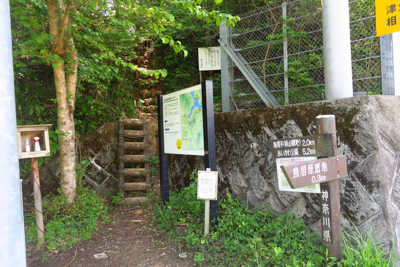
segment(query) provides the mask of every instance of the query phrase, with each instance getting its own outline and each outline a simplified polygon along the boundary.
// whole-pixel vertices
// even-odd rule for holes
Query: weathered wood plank
[[[140,182],[142,183],[125,183],[123,188],[125,192],[126,191],[143,191],[147,190],[148,186],[145,182]]]
[[[134,205],[138,205],[144,202],[145,201],[149,200],[148,199],[147,197],[133,197],[131,198],[126,198],[121,201],[120,204]]]
[[[126,149],[139,150],[143,150],[147,147],[146,146],[144,142],[125,142],[124,144],[124,148]]]
[[[143,137],[144,135],[144,131],[138,130],[124,130],[123,133],[125,136],[134,137]]]
[[[124,155],[122,158],[124,162],[135,163],[144,163],[145,161],[146,156],[144,155]]]
[[[123,172],[124,175],[127,176],[137,176],[144,175],[146,174],[146,170],[143,168],[125,168]]]

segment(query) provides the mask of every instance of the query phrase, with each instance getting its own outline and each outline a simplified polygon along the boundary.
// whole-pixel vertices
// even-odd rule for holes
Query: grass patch
[[[197,178],[194,172],[191,176],[191,184],[187,187],[178,192],[170,192],[170,202],[163,207],[156,205],[152,216],[153,222],[161,230],[167,232],[170,237],[175,238],[180,247],[195,248],[199,251],[194,254],[194,261],[199,265],[222,266],[332,266],[333,259],[328,257],[320,239],[312,233],[302,221],[290,214],[274,216],[273,211],[268,208],[266,213],[258,209],[250,209],[228,194],[226,199],[219,200],[219,225],[216,231],[204,237],[204,201],[198,200],[196,196],[197,184]]]

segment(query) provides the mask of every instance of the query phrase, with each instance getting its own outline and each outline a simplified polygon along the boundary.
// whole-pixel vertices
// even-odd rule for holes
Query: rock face
[[[99,194],[103,196],[108,196],[112,188],[117,189],[119,184],[118,169],[118,136],[114,122],[104,124],[98,128],[92,133],[82,140],[77,149],[76,153],[78,161],[91,158],[93,159],[84,167],[86,173],[83,180],[86,184]],[[56,192],[57,188],[60,188],[60,166],[59,157],[57,156],[50,160],[48,164],[40,169],[40,177],[42,197],[52,192]],[[158,155],[158,140],[156,136],[157,132],[157,121],[148,121],[149,131],[149,142],[151,154]],[[25,204],[33,202],[33,194],[32,185],[29,178],[23,181],[23,196]]]
[[[290,193],[279,191],[275,159],[267,147],[267,140],[304,136],[316,134],[315,117],[319,115],[334,114],[336,118],[338,145],[338,155],[347,155],[348,177],[340,180],[341,221],[343,230],[353,229],[354,224],[363,234],[372,228],[374,238],[384,251],[389,251],[393,243],[399,256],[400,234],[399,227],[400,213],[400,96],[361,96],[352,98],[301,104],[279,107],[215,114],[215,125],[217,168],[219,172],[219,199],[230,193],[234,197],[238,197],[242,203],[247,203],[250,207],[259,206],[263,209],[267,206],[272,207],[275,212],[282,213],[290,212],[304,220],[315,233],[321,235],[320,194]],[[204,170],[203,157],[169,155],[169,172],[171,184],[180,187],[188,185],[190,173],[195,169]]]

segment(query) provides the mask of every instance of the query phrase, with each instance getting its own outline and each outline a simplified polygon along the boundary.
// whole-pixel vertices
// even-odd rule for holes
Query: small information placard
[[[210,47],[206,48],[198,48],[199,66],[199,70],[201,71],[214,70],[220,70],[221,68],[221,64],[220,47]]]
[[[289,182],[285,176],[283,171],[280,166],[288,165],[289,164],[300,163],[317,159],[317,157],[298,157],[296,158],[280,158],[276,160],[277,169],[277,173],[279,188],[280,191],[301,192],[304,193],[320,193],[320,186],[319,184],[315,184],[300,188],[295,189],[291,187]]]
[[[198,184],[197,197],[198,199],[211,200],[217,200],[218,175],[218,171],[198,171]]]

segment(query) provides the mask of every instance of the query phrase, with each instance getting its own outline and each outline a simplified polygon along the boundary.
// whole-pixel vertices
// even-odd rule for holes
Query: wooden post
[[[339,262],[343,257],[342,253],[341,240],[340,208],[339,187],[339,180],[335,180],[324,183],[321,183],[321,200],[322,216],[321,220],[323,241],[328,250],[330,256],[334,256]],[[337,156],[337,144],[335,115],[319,115],[315,121],[317,129],[317,134],[325,133],[328,134],[332,134],[333,138],[333,142],[334,156]]]
[[[43,219],[42,206],[41,197],[40,180],[38,164],[38,162],[37,158],[32,158],[31,161],[31,170],[33,177],[33,181],[32,179],[33,184],[35,208],[37,230],[37,232],[40,245],[41,246],[43,245],[45,241],[44,236],[44,226]]]
[[[119,123],[119,193],[123,195],[124,197],[124,158],[123,160],[124,154],[124,122],[120,120],[123,118],[120,118]]]
[[[209,232],[210,226],[210,200],[205,200],[205,224],[204,233],[205,237]],[[211,169],[210,168],[206,168],[206,171],[211,171]]]
[[[200,83],[202,83],[202,73],[203,72],[199,71],[200,79]]]

